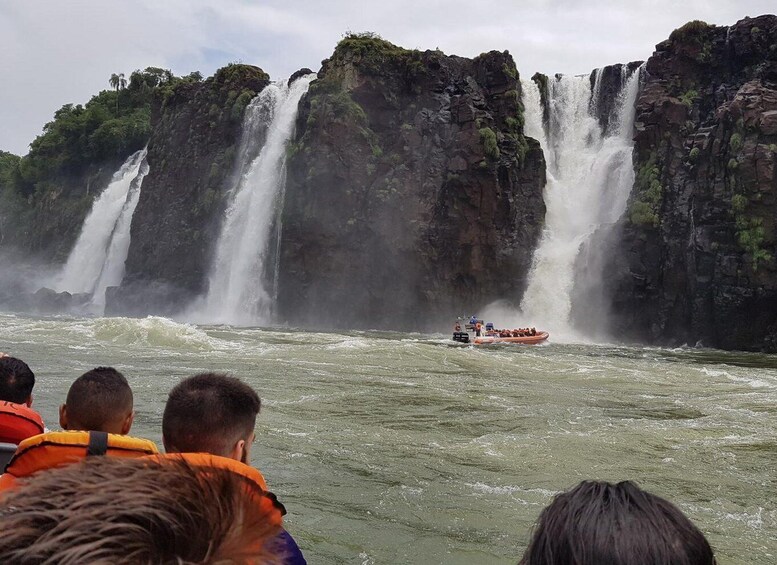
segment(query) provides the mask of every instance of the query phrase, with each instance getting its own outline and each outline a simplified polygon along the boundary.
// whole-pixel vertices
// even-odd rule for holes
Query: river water
[[[289,511],[286,524],[313,564],[451,563],[516,563],[526,545],[532,525],[553,494],[587,478],[636,481],[642,486],[677,503],[709,537],[722,563],[776,563],[777,551],[777,356],[692,349],[667,349],[565,344],[479,348],[451,345],[444,335],[404,335],[380,332],[312,333],[301,331],[188,326],[162,318],[35,319],[0,314],[0,348],[26,360],[37,374],[34,405],[53,428],[57,409],[73,379],[95,365],[114,365],[126,374],[134,390],[137,415],[133,433],[160,442],[161,416],[167,392],[182,377],[205,370],[229,371],[253,385],[264,399],[252,459]]]

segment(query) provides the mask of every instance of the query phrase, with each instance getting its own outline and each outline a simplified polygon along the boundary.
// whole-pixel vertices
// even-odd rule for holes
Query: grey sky
[[[583,73],[606,64],[649,58],[655,44],[668,37],[671,31],[689,20],[696,19],[727,26],[744,17],[777,12],[775,0],[620,0],[447,0],[133,0],[0,0],[0,148],[24,155],[30,143],[58,108],[66,103],[84,103],[95,93],[107,87],[110,74],[153,66],[169,68],[177,75],[199,70],[205,75],[234,60],[259,65],[274,78],[283,78],[303,66],[317,70],[345,31],[372,31],[405,48],[440,49],[449,54],[472,56],[493,49],[511,51],[521,73]]]

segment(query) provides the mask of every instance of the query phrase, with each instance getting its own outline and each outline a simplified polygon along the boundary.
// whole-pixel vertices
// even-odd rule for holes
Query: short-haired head
[[[14,357],[4,356],[0,356],[0,401],[6,401],[21,404],[31,404],[32,400],[32,392],[35,382],[35,378],[34,374],[28,365],[23,361]]]
[[[81,375],[70,387],[65,403],[60,408],[60,424],[63,429],[97,431],[119,434],[127,434],[130,430],[134,416],[132,391],[125,377],[113,367],[98,367]]]
[[[0,499],[0,562],[17,564],[48,563],[192,563],[283,563],[277,539],[281,526],[280,511],[274,497],[243,477],[226,469],[213,468],[205,472],[182,461],[172,461],[162,464],[136,459],[93,457],[79,463],[36,474],[20,484],[21,488],[6,492]]]
[[[594,565],[605,563],[612,565],[651,565],[670,562],[674,565],[714,565],[715,561],[712,549],[703,534],[677,507],[664,499],[646,492],[630,481],[613,484],[601,481],[584,481],[569,491],[559,494],[541,513],[529,545],[519,565]]]
[[[204,452],[247,461],[249,448],[253,438],[255,424],[261,405],[260,398],[252,388],[235,377],[216,373],[203,373],[182,380],[171,390],[163,414],[163,440],[166,452]]]

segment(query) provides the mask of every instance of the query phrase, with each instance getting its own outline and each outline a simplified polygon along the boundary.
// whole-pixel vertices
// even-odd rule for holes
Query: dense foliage
[[[30,145],[30,152],[18,162],[19,173],[13,184],[17,192],[24,196],[31,196],[38,184],[61,175],[80,175],[91,164],[112,160],[119,160],[144,146],[150,135],[150,111],[152,98],[158,88],[174,81],[196,80],[196,76],[178,80],[167,70],[150,67],[145,70],[132,72],[128,83],[121,75],[113,75],[109,82],[115,89],[103,91],[93,97],[84,105],[66,104],[56,111],[53,120],[45,125],[43,132]]]
[[[132,73],[127,81],[122,74],[113,74],[107,82],[112,89],[101,91],[85,104],[66,104],[55,112],[53,120],[45,125],[41,134],[30,145],[29,153],[22,157],[0,152],[0,242],[18,244],[22,241],[33,248],[39,247],[54,234],[66,239],[74,235],[93,198],[92,185],[104,182],[124,159],[147,143],[151,132],[151,108],[153,100],[175,84],[197,82],[202,79],[198,72],[183,78],[174,77],[169,70],[151,67]],[[46,227],[38,225],[45,220]]]

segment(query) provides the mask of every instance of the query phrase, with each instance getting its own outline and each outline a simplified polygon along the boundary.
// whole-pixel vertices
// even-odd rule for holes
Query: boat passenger
[[[530,335],[534,336],[538,335],[537,334],[536,328],[532,327],[530,330]]]
[[[164,448],[167,453],[206,453],[236,460],[238,466],[249,466],[250,449],[255,437],[256,419],[261,407],[261,400],[252,388],[238,379],[225,374],[203,373],[182,380],[170,392],[163,414],[162,426]],[[303,554],[287,530],[282,530],[277,541],[285,547],[287,557],[284,563],[296,565],[306,564]],[[248,467],[253,473],[258,473],[255,469]]]
[[[571,490],[557,495],[541,513],[527,549],[518,565],[598,565],[604,563],[615,565],[655,564],[714,565],[715,559],[710,545],[700,530],[674,505],[659,497],[644,491],[630,481],[613,484],[601,481],[583,481]]]
[[[481,336],[481,329],[482,327],[480,322],[478,322],[475,324],[475,328],[476,336],[479,337]]]
[[[131,428],[134,417],[132,392],[126,379],[119,371],[110,367],[98,367],[81,375],[70,387],[65,404],[61,405],[59,412],[60,422],[63,432],[48,432],[33,436],[21,442],[0,480],[0,490],[14,488],[18,480],[34,475],[41,471],[76,463],[89,456],[100,455],[129,458],[146,456],[157,453],[156,445],[149,440],[127,436]]]
[[[101,431],[114,434],[125,435],[129,433],[134,419],[133,393],[124,375],[112,367],[97,367],[85,373],[73,382],[67,394],[66,402],[60,406],[59,413],[60,426],[65,430]]]
[[[236,473],[223,469],[210,469],[207,474],[183,461],[156,464],[146,460],[123,460],[99,457],[86,460],[81,463],[39,474],[25,482],[24,487],[0,497],[0,564],[59,563],[281,563],[282,555],[275,541],[281,528],[282,510],[271,495]]]
[[[0,353],[0,443],[18,444],[24,439],[43,432],[45,428],[41,416],[31,407],[33,400],[32,392],[35,384],[35,375],[25,361]]]

